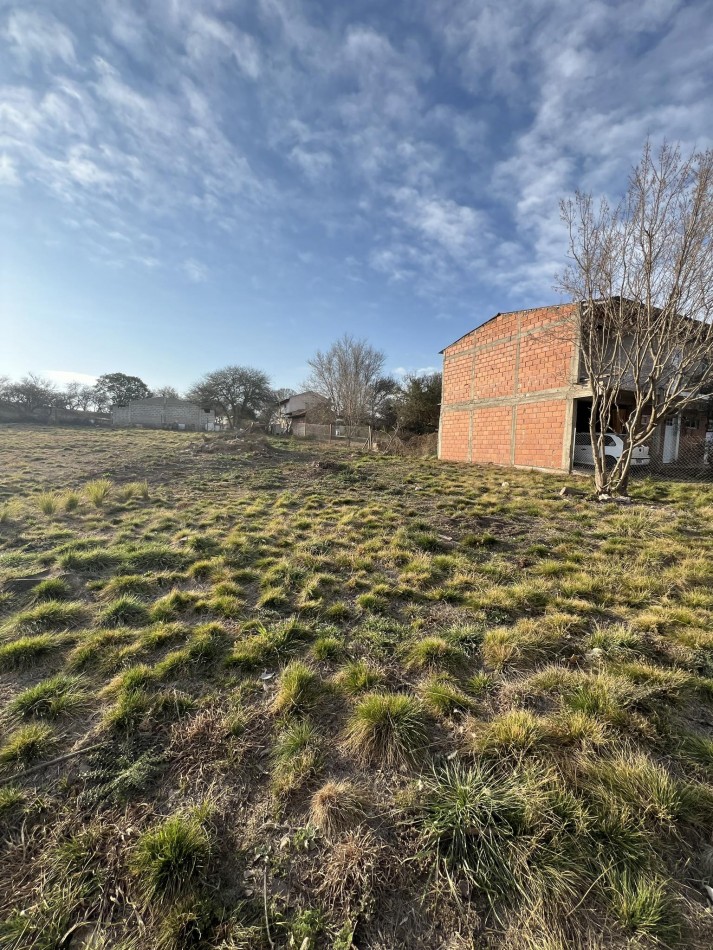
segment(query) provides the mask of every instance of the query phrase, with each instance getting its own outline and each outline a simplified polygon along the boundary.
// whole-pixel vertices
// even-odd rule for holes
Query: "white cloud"
[[[206,265],[193,258],[188,258],[182,262],[182,268],[187,277],[193,282],[198,283],[204,282],[208,279],[209,271]]]
[[[56,370],[42,370],[39,375],[48,378],[60,385],[64,385],[74,382],[90,386],[95,384],[98,377],[94,375],[72,371]]]
[[[0,154],[0,186],[15,187],[20,187],[21,181],[14,161],[8,154]]]
[[[15,10],[10,13],[2,32],[12,51],[25,69],[36,59],[51,64],[58,60],[66,65],[71,66],[75,64],[75,42],[72,32],[54,17],[48,14],[44,15],[28,10]]]
[[[420,367],[419,368],[398,366],[392,370],[392,374],[401,380],[407,376],[419,376],[430,375],[434,373],[441,372],[441,367],[432,366]]]
[[[245,74],[252,79],[258,79],[261,70],[259,50],[253,36],[236,28],[233,24],[222,22],[215,18],[197,12],[190,24],[186,44],[189,56],[203,64],[212,57],[230,55]]]

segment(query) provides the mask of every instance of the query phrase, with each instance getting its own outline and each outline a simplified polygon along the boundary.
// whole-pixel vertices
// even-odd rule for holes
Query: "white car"
[[[589,433],[578,432],[575,437],[574,456],[574,464],[592,466],[594,465],[594,454]],[[613,433],[606,433],[604,437],[604,447],[605,463],[608,468],[613,467],[621,456],[623,451],[623,441],[621,437]],[[650,461],[648,446],[638,446],[633,451],[631,462],[632,466],[641,466],[648,465]]]

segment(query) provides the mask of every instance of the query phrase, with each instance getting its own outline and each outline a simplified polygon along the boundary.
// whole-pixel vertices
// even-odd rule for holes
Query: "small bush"
[[[147,904],[155,900],[172,900],[201,883],[211,854],[211,842],[206,826],[206,812],[201,808],[186,815],[172,816],[156,827],[143,833],[136,846],[132,861],[132,868],[138,877],[141,890]]]
[[[336,681],[340,688],[350,695],[355,695],[380,686],[384,681],[384,675],[382,671],[364,660],[356,660],[346,664],[337,675]]]
[[[362,698],[348,722],[346,733],[346,747],[362,762],[382,764],[391,767],[416,760],[424,752],[429,740],[428,718],[420,704],[411,697],[400,694],[375,693]]]
[[[107,479],[97,479],[89,482],[84,486],[84,491],[88,499],[95,507],[100,508],[104,505],[112,490],[113,486],[112,482]]]

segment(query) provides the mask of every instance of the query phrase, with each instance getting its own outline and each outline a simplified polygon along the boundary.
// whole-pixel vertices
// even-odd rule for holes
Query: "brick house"
[[[498,314],[443,349],[443,384],[438,451],[441,460],[483,463],[565,472],[571,471],[575,438],[588,432],[591,393],[581,375],[579,348],[576,341],[575,322],[577,304],[568,303]],[[681,461],[700,467],[707,456],[708,402],[704,402],[657,428],[650,447],[652,468]],[[617,432],[628,416],[627,394],[622,394],[611,428]]]

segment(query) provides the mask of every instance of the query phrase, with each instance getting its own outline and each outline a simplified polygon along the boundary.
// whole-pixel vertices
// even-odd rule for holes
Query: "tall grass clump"
[[[28,636],[0,645],[0,671],[14,670],[30,666],[36,661],[44,657],[59,646],[57,639],[49,634],[41,634],[36,636]]]
[[[9,705],[9,712],[19,715],[53,719],[63,714],[81,710],[87,704],[87,696],[78,677],[73,677],[62,674],[58,674],[21,692]]]
[[[12,628],[21,633],[32,633],[53,630],[64,630],[76,627],[80,624],[85,614],[85,606],[80,602],[66,602],[47,600],[15,615],[11,622]]]
[[[138,877],[140,889],[147,904],[154,901],[171,900],[200,884],[204,876],[211,853],[211,840],[206,826],[207,810],[202,807],[184,815],[179,814],[170,817],[157,826],[144,832],[137,843],[131,863],[133,871]]]
[[[347,724],[345,743],[348,750],[360,761],[392,767],[413,762],[425,751],[429,741],[429,718],[418,701],[404,694],[373,693],[364,697],[357,705]]]
[[[48,516],[51,516],[55,514],[59,505],[59,498],[56,492],[46,491],[39,493],[36,497],[36,502],[37,506],[42,513]]]
[[[423,779],[415,819],[421,851],[433,859],[437,873],[443,873],[453,886],[461,875],[492,901],[515,888],[517,872],[513,842],[526,829],[528,812],[528,790],[520,775],[512,771],[497,771],[493,766],[480,763],[468,767],[458,762],[433,771]]]
[[[45,757],[56,747],[57,741],[53,730],[48,726],[40,724],[29,724],[18,729],[9,735],[0,748],[0,763],[7,764],[12,763],[27,764],[39,758]]]
[[[100,508],[105,504],[112,490],[114,484],[108,479],[95,479],[85,484],[84,491],[88,499],[95,507]]]

